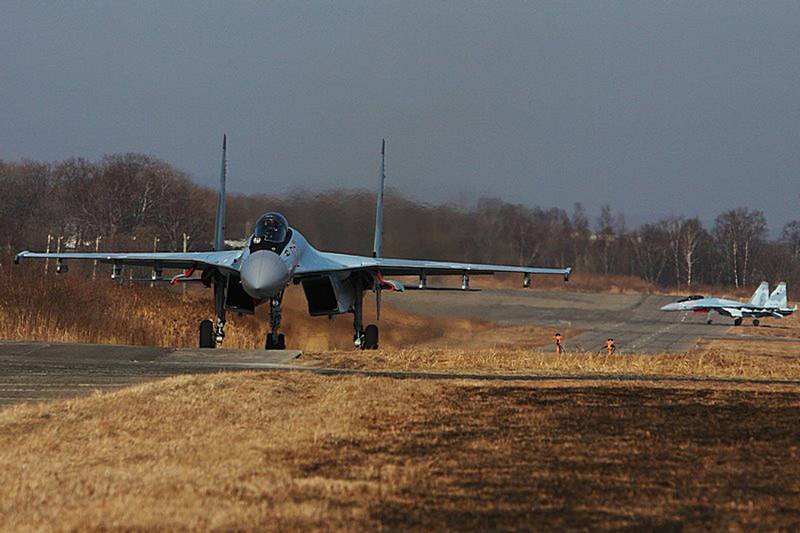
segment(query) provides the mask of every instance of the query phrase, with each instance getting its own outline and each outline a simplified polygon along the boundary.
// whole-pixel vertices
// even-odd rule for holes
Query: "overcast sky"
[[[774,232],[787,220],[800,218],[800,13],[799,2],[435,2],[132,2],[3,2],[0,17],[0,159],[56,160],[78,155],[94,159],[108,153],[135,151],[155,155],[190,172],[201,183],[213,184],[218,170],[220,136],[230,133],[230,190],[275,193],[298,188],[375,187],[381,137],[387,136],[389,184],[407,194],[432,201],[470,202],[482,196],[571,210],[573,202],[583,202],[593,215],[607,202],[635,223],[669,214],[697,216],[710,221],[722,209],[743,206],[764,210]]]

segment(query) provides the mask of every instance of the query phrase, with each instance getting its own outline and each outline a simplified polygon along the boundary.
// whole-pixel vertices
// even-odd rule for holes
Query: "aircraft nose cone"
[[[677,303],[673,302],[665,305],[660,308],[663,311],[676,311],[680,310],[680,305]]]
[[[255,252],[245,259],[240,272],[242,284],[245,291],[251,296],[258,299],[263,299],[277,296],[289,281],[289,271],[286,265],[277,254],[270,251],[261,250]]]

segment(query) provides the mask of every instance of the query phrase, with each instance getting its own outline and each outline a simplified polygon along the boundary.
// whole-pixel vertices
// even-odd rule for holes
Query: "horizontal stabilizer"
[[[429,286],[421,287],[414,285],[409,285],[404,288],[407,291],[444,291],[467,292],[479,292],[483,289],[477,288],[471,288],[449,287],[443,287]]]

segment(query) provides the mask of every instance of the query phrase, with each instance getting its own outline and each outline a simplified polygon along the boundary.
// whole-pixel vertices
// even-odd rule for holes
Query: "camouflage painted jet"
[[[798,307],[788,308],[785,282],[781,282],[770,295],[769,286],[765,280],[759,286],[749,301],[745,303],[734,300],[715,298],[708,298],[701,295],[693,295],[661,307],[661,311],[677,311],[692,312],[698,314],[707,314],[707,323],[711,324],[711,313],[715,311],[721,315],[733,318],[736,326],[741,325],[744,318],[753,318],[753,325],[758,326],[760,322],[758,318],[769,317],[781,318],[792,314]]]
[[[195,271],[201,272],[200,279],[208,287],[213,287],[216,321],[204,320],[199,325],[199,347],[212,348],[224,341],[227,310],[253,315],[257,306],[265,304],[269,307],[270,325],[265,344],[266,349],[284,349],[286,344],[284,335],[279,332],[281,320],[281,304],[286,288],[292,284],[302,284],[311,316],[330,316],[346,313],[353,313],[354,343],[359,349],[374,349],[378,347],[379,331],[375,324],[363,325],[363,300],[365,291],[373,291],[376,297],[378,321],[380,317],[381,290],[393,291],[435,289],[427,285],[427,276],[461,276],[461,290],[470,290],[470,276],[499,273],[518,273],[523,275],[523,287],[529,287],[532,274],[562,275],[567,282],[572,268],[549,268],[387,258],[382,256],[383,207],[385,172],[385,140],[382,144],[380,182],[378,191],[373,256],[367,257],[320,251],[314,248],[297,229],[290,227],[285,217],[275,212],[267,213],[259,218],[243,249],[225,250],[225,191],[227,168],[227,144],[224,136],[213,250],[187,253],[158,252],[154,253],[127,252],[117,253],[47,253],[23,251],[16,255],[15,262],[31,258],[56,259],[56,273],[66,272],[67,262],[78,259],[112,264],[112,279],[120,279],[123,266],[151,267],[153,280],[161,280],[163,269],[180,269],[185,271],[171,279],[173,283],[197,280],[193,275]],[[418,280],[414,285],[408,286],[383,276],[415,276]]]

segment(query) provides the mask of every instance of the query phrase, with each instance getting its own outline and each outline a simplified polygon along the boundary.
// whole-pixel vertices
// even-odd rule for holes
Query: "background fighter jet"
[[[363,324],[363,292],[370,290],[375,292],[379,320],[381,290],[427,289],[427,275],[461,275],[461,290],[469,290],[470,275],[491,274],[498,272],[519,273],[523,275],[523,287],[529,286],[531,274],[554,274],[569,278],[572,268],[545,268],[387,258],[382,257],[383,207],[385,172],[385,140],[382,145],[380,184],[378,191],[373,257],[366,257],[319,251],[309,244],[298,230],[290,227],[285,217],[278,213],[265,213],[257,222],[243,249],[224,250],[225,190],[227,170],[226,137],[223,137],[223,149],[213,251],[181,253],[43,253],[24,251],[17,254],[15,262],[30,258],[53,258],[57,260],[56,272],[66,272],[68,260],[95,260],[113,265],[112,279],[119,278],[123,265],[152,267],[152,280],[161,279],[163,269],[185,269],[184,273],[173,278],[173,282],[187,281],[197,269],[202,272],[201,280],[214,290],[216,323],[204,319],[200,324],[200,347],[214,347],[224,339],[226,309],[242,313],[254,313],[256,306],[264,304],[269,306],[270,326],[265,345],[267,349],[285,349],[285,336],[279,333],[282,297],[289,284],[301,284],[307,299],[309,313],[314,316],[353,313],[354,341],[357,348],[366,349],[378,348],[378,326]],[[418,281],[414,287],[406,287],[399,281],[386,280],[383,276],[409,276],[418,276]]]
[[[798,307],[788,308],[785,282],[781,282],[770,295],[768,283],[764,281],[760,285],[751,298],[747,303],[719,298],[707,298],[701,295],[694,295],[663,306],[661,311],[682,311],[708,314],[707,323],[711,323],[710,315],[714,310],[721,315],[734,318],[734,325],[741,325],[744,318],[753,318],[753,325],[758,326],[760,317],[773,317],[780,318],[792,314]]]

